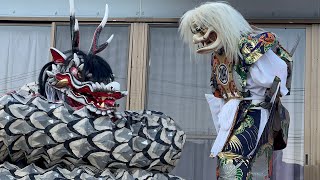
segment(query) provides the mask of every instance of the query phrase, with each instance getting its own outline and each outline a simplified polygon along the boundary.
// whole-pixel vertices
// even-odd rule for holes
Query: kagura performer
[[[0,179],[21,179],[45,180],[49,179],[106,180],[140,180],[144,179],[179,180],[183,178],[167,174],[178,164],[185,141],[185,134],[175,123],[173,119],[161,112],[145,110],[139,111],[118,111],[116,101],[126,95],[126,91],[120,91],[120,84],[116,81],[111,67],[98,53],[106,49],[112,40],[113,34],[106,42],[100,43],[99,37],[106,24],[108,15],[108,5],[103,19],[94,33],[92,43],[87,54],[80,50],[79,43],[80,39],[78,22],[75,16],[74,0],[70,0],[70,16],[71,48],[69,52],[64,53],[54,48],[50,49],[54,61],[47,63],[41,70],[38,84],[30,83],[16,91],[0,96]]]
[[[216,2],[211,2],[202,5],[185,13],[181,19],[179,30],[184,41],[199,54],[213,53],[211,62],[212,70],[211,83],[213,95],[207,97],[217,133],[217,137],[211,150],[211,157],[218,157],[217,179],[244,179],[269,179],[271,175],[272,163],[272,154],[274,150],[280,150],[286,147],[288,134],[289,120],[288,112],[281,104],[279,97],[289,95],[292,70],[292,53],[288,53],[280,44],[275,34],[251,26],[238,11],[226,3]]]

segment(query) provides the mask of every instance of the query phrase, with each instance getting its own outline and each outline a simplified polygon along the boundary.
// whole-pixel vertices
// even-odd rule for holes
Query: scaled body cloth
[[[289,94],[292,70],[291,54],[282,47],[275,34],[250,26],[239,12],[226,3],[213,2],[204,4],[185,13],[181,19],[179,29],[183,38],[197,53],[202,54],[212,53],[211,65],[212,69],[211,80],[212,94],[206,94],[217,135],[212,147],[210,156],[218,158],[217,173],[217,179],[230,180],[238,179],[242,180],[253,179],[258,180],[271,178],[272,169],[272,151],[286,148],[289,124],[289,117],[288,112],[281,103],[280,97],[284,96]]]
[[[161,112],[153,111],[127,111],[121,112],[117,111],[117,100],[125,96],[128,92],[120,90],[120,84],[114,80],[115,78],[111,68],[107,62],[97,54],[106,48],[111,42],[113,35],[104,43],[99,44],[99,36],[107,21],[108,11],[108,5],[106,5],[106,14],[94,33],[92,43],[87,54],[79,49],[79,27],[74,10],[74,1],[70,0],[70,12],[71,50],[65,53],[54,48],[50,49],[53,59],[43,67],[39,75],[38,83],[28,84],[16,91],[0,96],[0,179],[34,179],[38,180],[43,179],[93,179],[106,180],[167,179],[177,180],[182,178],[167,174],[176,166],[181,155],[181,151],[185,142],[185,134],[176,124],[173,119]]]
[[[24,88],[16,92],[0,97],[0,136],[1,154],[0,179],[10,178],[15,179],[52,179],[56,178],[65,179],[143,179],[151,178],[159,179],[180,179],[177,177],[168,175],[178,161],[184,141],[184,133],[177,127],[172,119],[160,112],[150,111],[135,112],[131,111],[121,112],[115,121],[109,116],[96,116],[85,109],[74,110],[64,103],[50,103],[41,96],[31,93]],[[34,85],[31,89],[37,89]]]

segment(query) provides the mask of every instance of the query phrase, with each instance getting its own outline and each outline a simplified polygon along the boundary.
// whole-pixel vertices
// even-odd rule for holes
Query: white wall
[[[122,17],[134,17],[175,18],[180,17],[186,11],[207,0],[75,0],[75,2],[77,17],[102,17],[104,10],[104,4],[108,3],[110,7],[110,17]],[[297,19],[306,18],[311,19],[320,18],[320,0],[227,0],[243,14],[247,18],[260,18],[276,19],[293,18]],[[64,17],[69,15],[69,5],[68,0],[0,0],[0,16],[21,17]]]

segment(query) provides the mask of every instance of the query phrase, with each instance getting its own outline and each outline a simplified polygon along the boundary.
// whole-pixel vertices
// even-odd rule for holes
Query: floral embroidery
[[[241,54],[242,54],[244,63],[250,65],[256,62],[261,56],[274,47],[279,43],[276,39],[275,35],[269,32],[265,32],[254,36],[250,35],[244,36],[240,39],[239,46]]]

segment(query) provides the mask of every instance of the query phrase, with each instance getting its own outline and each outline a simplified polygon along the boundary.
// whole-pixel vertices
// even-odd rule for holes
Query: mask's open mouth
[[[101,83],[95,82],[81,82],[77,80],[68,73],[64,74],[57,73],[55,77],[58,81],[54,86],[59,86],[64,85],[60,88],[63,92],[64,87],[70,87],[66,88],[65,92],[67,96],[71,102],[71,106],[73,106],[78,109],[84,106],[86,106],[89,110],[98,114],[105,114],[109,110],[114,109],[118,106],[115,101],[127,95],[127,91],[120,91],[120,85],[116,82],[112,82],[108,84]],[[59,83],[59,82],[63,82],[63,84]]]
[[[210,53],[217,50],[221,46],[221,42],[217,35],[217,33],[213,30],[209,28],[210,29],[206,29],[203,31],[199,32],[193,36],[193,42],[196,46],[196,52],[200,54],[203,54]]]
[[[77,99],[80,98],[84,98],[86,102],[86,104],[90,104],[93,105],[99,109],[104,110],[106,110],[112,108],[117,107],[117,103],[116,105],[115,101],[123,97],[121,93],[122,92],[92,92],[91,93],[90,88],[86,87],[79,89],[73,89],[73,91],[72,91]]]
[[[213,45],[217,39],[217,34],[213,31],[211,31],[207,37],[205,36],[203,36],[203,39],[198,42],[197,45],[197,53],[203,54],[208,53],[213,51],[213,48],[212,50],[211,45]]]

